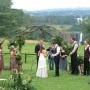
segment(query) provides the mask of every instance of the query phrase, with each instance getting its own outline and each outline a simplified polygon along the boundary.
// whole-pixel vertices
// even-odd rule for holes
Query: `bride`
[[[45,48],[42,48],[42,50],[40,50],[39,55],[39,59],[38,66],[36,74],[37,77],[45,78],[48,77],[47,71],[46,58],[46,52]]]

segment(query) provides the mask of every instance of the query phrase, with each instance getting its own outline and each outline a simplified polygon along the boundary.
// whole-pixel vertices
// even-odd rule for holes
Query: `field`
[[[87,83],[90,81],[90,76],[85,76],[79,75],[75,76],[71,75],[69,71],[65,72],[60,72],[60,76],[58,77],[54,77],[54,70],[52,71],[48,70],[48,73],[49,77],[44,79],[40,78],[38,78],[35,76],[36,70],[36,58],[37,57],[28,55],[27,57],[27,61],[25,64],[25,58],[24,54],[22,55],[23,57],[23,63],[24,75],[30,74],[29,75],[33,76],[33,79],[32,84],[35,88],[37,90],[90,90],[90,84]],[[37,42],[36,43],[34,42],[27,41],[25,45],[23,47],[22,53],[27,53],[32,54],[34,53],[34,48]],[[9,66],[10,59],[9,58],[9,54],[5,54],[4,57],[5,66],[9,65],[7,66]],[[4,76],[2,77],[8,79],[10,76],[10,70],[4,70],[2,75]],[[10,52],[9,51],[7,45],[8,42],[6,41],[3,45],[3,49],[4,53]],[[79,52],[77,53],[82,54],[83,52],[83,48],[81,45],[79,48]],[[49,45],[49,43],[45,43],[46,49]],[[67,58],[69,59],[71,58]],[[67,60],[69,61],[71,60]],[[47,62],[48,64],[48,61]]]

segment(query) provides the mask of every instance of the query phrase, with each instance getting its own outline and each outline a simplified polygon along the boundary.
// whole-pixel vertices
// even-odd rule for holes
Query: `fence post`
[[[27,54],[25,52],[25,64],[26,62]]]

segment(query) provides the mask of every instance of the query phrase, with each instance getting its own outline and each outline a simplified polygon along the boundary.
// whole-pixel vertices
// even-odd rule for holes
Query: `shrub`
[[[28,74],[26,78],[24,78],[24,76],[22,74],[18,73],[14,73],[12,77],[9,81],[9,86],[8,86],[10,90],[13,90],[11,89],[16,90],[33,90],[34,89],[31,84],[32,80],[32,79]]]

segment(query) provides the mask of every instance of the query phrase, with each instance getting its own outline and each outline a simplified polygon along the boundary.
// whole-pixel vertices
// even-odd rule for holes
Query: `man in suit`
[[[55,77],[59,76],[59,67],[60,55],[60,48],[57,43],[53,42],[55,43],[52,43],[54,48],[55,48],[53,54],[51,55],[54,59],[55,65]]]
[[[77,60],[77,56],[78,44],[75,38],[71,38],[72,48],[72,50],[69,55],[71,56],[71,74],[75,74],[74,75],[78,74],[78,69]]]
[[[39,55],[39,51],[43,48],[41,47],[44,47],[44,43],[43,40],[40,40],[38,44],[35,46],[35,50],[37,61],[37,68],[38,66]]]

